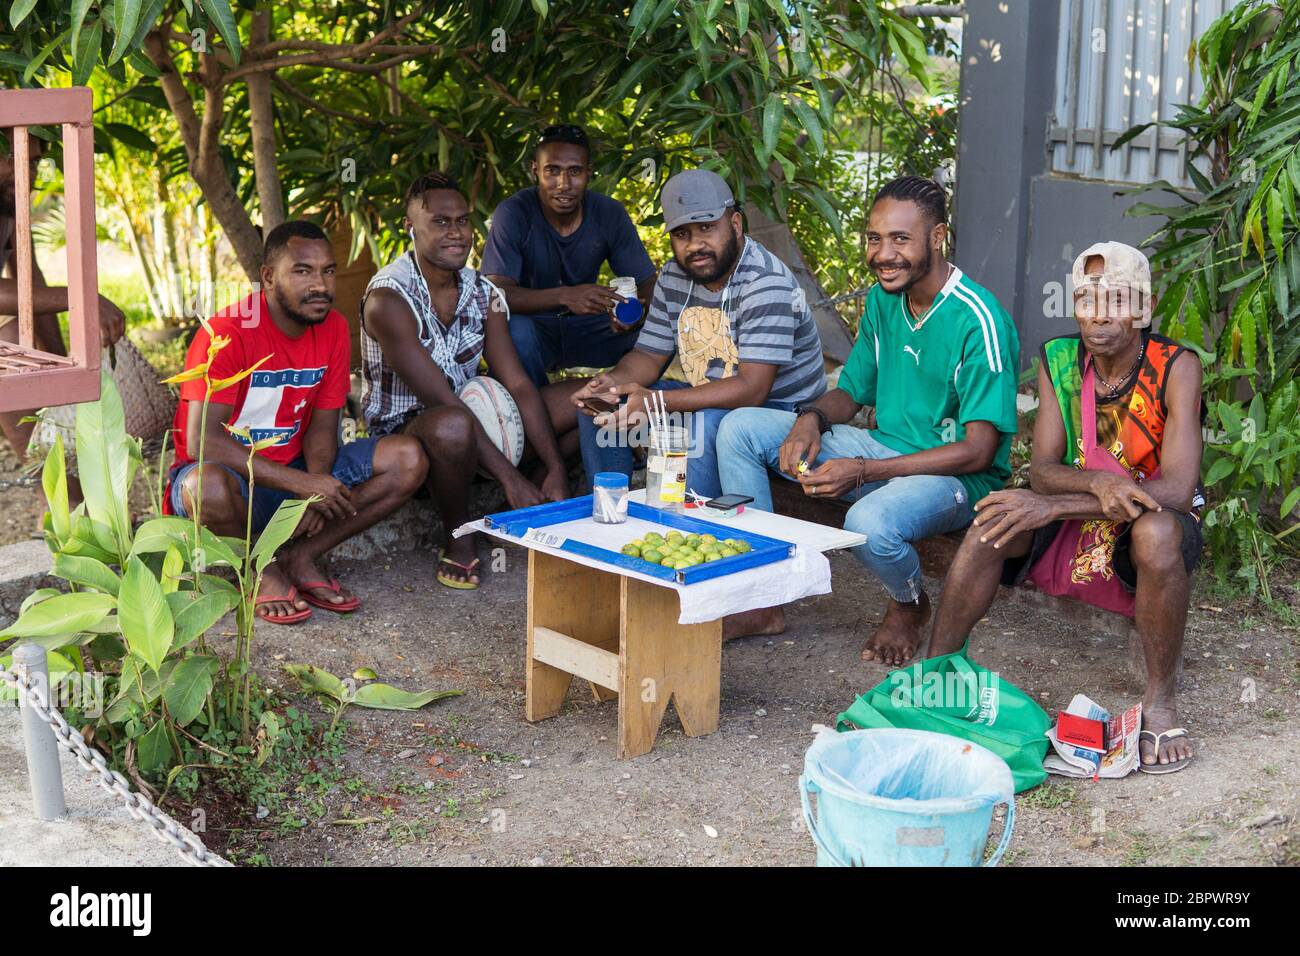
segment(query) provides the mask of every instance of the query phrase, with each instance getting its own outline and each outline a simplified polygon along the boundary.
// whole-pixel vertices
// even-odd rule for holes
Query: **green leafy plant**
[[[1293,379],[1267,397],[1257,393],[1248,406],[1238,402],[1212,401],[1209,406],[1204,479],[1207,486],[1215,489],[1214,501],[1203,518],[1219,584],[1227,586],[1234,581],[1271,602],[1270,574],[1281,556],[1282,547],[1300,526],[1300,520],[1285,527],[1288,518],[1300,508],[1300,490],[1294,481],[1300,468],[1300,419],[1296,414],[1298,383]],[[1279,489],[1287,490],[1278,504]]]
[[[199,523],[200,501],[193,520],[171,516],[154,517],[134,529],[127,508],[127,495],[142,461],[139,442],[126,434],[121,400],[109,376],[104,375],[100,401],[77,406],[76,450],[84,502],[70,509],[63,443],[58,438],[45,461],[42,478],[49,505],[45,521],[45,539],[53,554],[53,574],[68,583],[68,593],[43,588],[27,598],[16,621],[0,633],[0,640],[34,640],[51,651],[52,668],[60,674],[99,672],[107,675],[104,707],[91,723],[95,738],[123,767],[156,781],[178,767],[197,762],[196,752],[216,753],[230,762],[246,756],[265,760],[268,741],[274,744],[274,716],[267,717],[264,694],[254,682],[250,664],[255,617],[252,613],[262,573],[278,548],[292,536],[308,500],[284,502],[257,542],[217,536]],[[231,610],[235,610],[237,637],[233,654],[225,657],[207,644],[207,633]],[[224,383],[208,381],[208,395]]]
[[[346,681],[329,672],[309,664],[285,664],[284,670],[295,678],[303,689],[322,698],[333,711],[332,729],[338,722],[347,706],[354,705],[377,709],[413,711],[439,700],[464,695],[461,690],[408,692],[385,683],[370,682],[357,686],[354,679]],[[373,675],[373,670],[357,671]]]

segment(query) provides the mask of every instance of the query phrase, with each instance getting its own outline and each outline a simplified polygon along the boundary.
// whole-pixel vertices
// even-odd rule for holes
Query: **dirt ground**
[[[465,694],[412,713],[351,709],[342,766],[314,774],[273,813],[214,821],[207,841],[240,862],[270,865],[391,864],[553,865],[662,864],[800,865],[814,863],[814,849],[800,822],[797,780],[814,723],[828,724],[859,694],[884,678],[884,667],[859,661],[858,650],[882,608],[884,596],[848,554],[832,555],[835,593],[795,605],[786,635],[733,641],[724,647],[720,731],[704,738],[685,737],[670,707],[657,748],[644,757],[624,762],[615,757],[615,703],[595,704],[585,683],[575,681],[561,715],[532,726],[524,720],[525,554],[507,547],[503,571],[488,575],[481,592],[453,592],[434,583],[432,556],[413,553],[335,569],[366,601],[359,614],[345,618],[319,612],[303,626],[258,628],[257,670],[291,693],[280,663],[310,662],[344,677],[361,666],[406,689],[462,689]],[[1300,692],[1296,629],[1198,599],[1189,624],[1181,705],[1198,750],[1196,762],[1182,773],[1093,783],[1058,779],[1018,797],[1015,834],[1004,862],[1011,865],[1297,864],[1300,860],[1300,725],[1292,719]],[[973,636],[972,657],[1031,693],[1052,713],[1081,690],[1113,710],[1141,696],[1127,676],[1124,647],[1114,638],[1098,638],[1044,612],[1013,602],[997,605]]]

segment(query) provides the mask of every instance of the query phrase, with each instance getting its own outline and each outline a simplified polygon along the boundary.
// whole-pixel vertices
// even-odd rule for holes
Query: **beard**
[[[706,285],[715,282],[728,273],[734,266],[740,254],[740,244],[734,232],[731,232],[721,254],[711,261],[707,260],[699,266],[695,266],[677,259],[679,266],[695,281]]]
[[[333,297],[310,297],[297,303],[290,303],[277,288],[273,293],[279,306],[288,317],[298,324],[308,327],[321,324],[328,316],[329,312],[318,318],[310,316],[298,310],[299,306],[319,301],[323,301],[332,306]]]
[[[907,294],[913,286],[927,275],[932,266],[933,255],[929,246],[926,245],[924,258],[918,263],[909,263],[906,272],[907,278],[904,284],[894,294]],[[874,264],[869,264],[873,270],[877,268]]]

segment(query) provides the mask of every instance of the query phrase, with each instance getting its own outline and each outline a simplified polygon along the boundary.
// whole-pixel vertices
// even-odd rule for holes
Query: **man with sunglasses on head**
[[[634,346],[643,319],[620,323],[612,310],[625,299],[611,287],[597,282],[601,268],[607,261],[614,275],[634,278],[643,316],[654,287],[656,270],[622,204],[588,188],[592,173],[588,137],[578,125],[558,125],[545,128],[536,142],[530,168],[535,183],[504,200],[494,212],[482,260],[482,273],[502,290],[509,308],[511,337],[529,378],[540,388],[546,384],[548,371],[572,367],[609,368]]]

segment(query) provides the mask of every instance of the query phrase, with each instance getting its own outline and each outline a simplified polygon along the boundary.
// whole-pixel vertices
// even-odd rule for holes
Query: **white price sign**
[[[523,536],[523,540],[533,542],[544,546],[558,549],[562,547],[566,540],[565,536],[539,529],[529,528]]]

